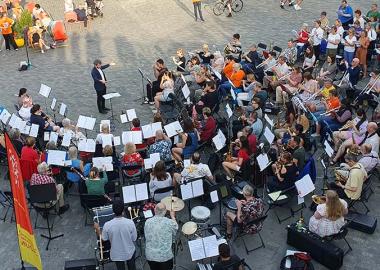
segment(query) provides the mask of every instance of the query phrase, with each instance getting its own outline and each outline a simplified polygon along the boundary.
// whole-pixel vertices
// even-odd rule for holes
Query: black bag
[[[90,259],[83,259],[77,260],[65,261],[65,264],[64,269],[67,270],[93,270],[97,269],[97,264],[96,259],[92,258]]]
[[[375,217],[351,211],[349,211],[349,212],[345,218],[349,222],[348,227],[365,233],[370,234],[374,233],[375,230],[377,225],[377,220]]]
[[[314,270],[314,267],[311,261],[311,259],[310,255],[302,253],[295,253],[294,255],[290,255],[286,256],[281,260],[280,269],[283,270]],[[290,259],[290,267],[286,267],[286,263],[288,259],[288,262]]]
[[[213,175],[216,171],[219,165],[220,164],[221,164],[220,158],[219,158],[218,154],[214,153],[212,153],[209,158],[208,162],[207,163],[210,170]]]
[[[336,246],[331,242],[322,241],[321,237],[315,234],[310,232],[298,231],[294,225],[287,226],[287,244],[292,246],[296,248],[301,251],[308,252],[314,260],[315,260],[330,269],[339,269],[343,263],[344,253],[342,249]]]

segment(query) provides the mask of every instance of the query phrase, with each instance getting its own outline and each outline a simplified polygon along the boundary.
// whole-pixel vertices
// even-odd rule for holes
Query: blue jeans
[[[344,59],[347,61],[349,66],[351,66],[352,61],[354,57],[354,54],[356,53],[352,52],[347,52],[345,49],[344,51]]]
[[[250,63],[246,61],[241,61],[240,63],[242,67],[242,68],[246,73],[250,73],[254,71],[254,64],[252,63]]]

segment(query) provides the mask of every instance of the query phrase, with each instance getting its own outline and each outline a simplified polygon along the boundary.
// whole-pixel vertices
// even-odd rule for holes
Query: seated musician
[[[236,62],[233,56],[229,55],[228,54],[225,58],[225,64],[223,68],[222,75],[224,75],[222,79],[223,82],[228,81],[227,78],[228,80],[231,76],[233,72],[233,67]]]
[[[19,89],[19,92],[17,96],[17,103],[19,107],[19,108],[23,105],[23,101],[25,97],[29,97],[29,95],[27,93],[27,89],[23,87]],[[1,49],[1,45],[0,47]]]
[[[246,136],[241,136],[241,137],[231,144],[233,145],[229,147],[232,149],[232,146],[236,146],[233,150],[237,150],[237,156],[235,157],[232,156],[232,152],[230,158],[228,155],[226,161],[223,162],[222,165],[226,173],[228,181],[229,180],[233,180],[234,177],[233,172],[239,172],[244,162],[249,162],[251,151],[250,153],[250,148],[248,140]]]
[[[212,269],[215,270],[225,270],[229,269],[234,270],[244,270],[244,266],[243,265],[239,265],[240,259],[237,255],[231,255],[230,248],[227,243],[223,243],[218,246],[218,247],[219,254],[218,261],[214,264]]]
[[[242,230],[246,233],[253,234],[261,230],[263,225],[262,223],[247,226],[247,223],[259,218],[264,214],[264,204],[261,198],[256,198],[253,193],[253,188],[249,185],[245,185],[242,191],[244,198],[243,200],[236,199],[237,213],[228,211],[226,214],[227,232],[227,238],[231,240],[232,234],[232,230],[234,225],[240,226]]]
[[[225,62],[224,58],[220,52],[219,51],[215,51],[213,55],[214,55],[214,59],[212,59],[211,63],[211,67],[217,71],[217,72],[222,73],[224,66]]]
[[[165,102],[173,100],[169,97],[169,94],[174,94],[174,81],[167,76],[169,75],[165,75],[161,78],[163,79],[162,86],[163,90],[162,92],[158,92],[154,98],[155,107],[158,112],[160,108],[160,102]]]
[[[370,80],[367,85],[367,90],[372,89],[368,92],[362,93],[362,90],[358,89],[356,90],[355,94],[357,102],[357,104],[362,105],[364,100],[368,100],[379,99],[380,91],[380,85],[379,70],[374,70],[374,71],[370,73]],[[380,105],[380,103],[378,103],[378,108]]]
[[[199,135],[200,139],[199,144],[206,142],[211,141],[213,136],[214,136],[216,129],[216,122],[212,115],[210,108],[206,107],[205,106],[202,110],[203,120],[201,125],[199,129]]]
[[[62,121],[62,127],[61,127],[59,132],[62,137],[65,133],[69,133],[71,136],[72,140],[76,141],[80,139],[84,139],[85,137],[85,135],[81,132],[80,132],[78,127],[74,125],[71,124],[71,120],[67,118],[64,118]]]
[[[197,52],[197,53],[199,57],[202,61],[202,64],[206,65],[210,65],[211,64],[211,60],[215,57],[214,56],[209,50],[209,48],[208,44],[203,44],[202,49],[202,51]]]
[[[110,145],[106,145],[103,149],[102,154],[103,157],[112,157],[113,170],[111,171],[107,171],[106,173],[109,181],[113,181],[117,179],[119,179],[120,176],[118,168],[120,167],[120,164],[119,159],[116,152],[115,147]]]
[[[60,128],[59,126],[55,125],[55,123],[48,117],[47,116],[43,117],[42,114],[42,109],[40,105],[39,104],[35,104],[31,109],[31,115],[30,120],[31,124],[35,124],[39,125],[39,136],[43,136],[43,132],[46,131],[53,131],[58,132]]]
[[[296,113],[293,106],[292,102],[286,102],[285,104],[286,108],[285,115],[285,119],[280,119],[278,115],[277,121],[278,121],[275,125],[274,135],[278,138],[283,138],[284,133],[288,132],[288,129],[292,128],[295,126],[296,122]]]
[[[202,92],[200,99],[197,103],[193,108],[193,117],[195,113],[199,114],[202,113],[202,108],[207,107],[211,109],[215,108],[216,104],[218,104],[219,100],[219,95],[217,90],[216,89],[216,85],[214,81],[207,81]]]
[[[50,202],[54,205],[56,205],[59,207],[58,210],[58,214],[62,214],[66,212],[69,208],[69,204],[65,204],[64,199],[64,194],[63,185],[61,184],[57,184],[53,177],[51,177],[51,173],[48,164],[45,162],[41,162],[37,167],[37,169],[38,173],[36,173],[32,174],[30,181],[31,186],[48,184],[52,183],[56,183],[56,192],[57,200]],[[40,203],[36,203],[37,206],[42,208],[47,206],[48,208],[49,204]]]
[[[254,133],[253,135],[253,129],[249,126],[245,126],[241,131],[237,133],[237,137],[239,140],[241,136],[246,136],[248,140],[250,151],[250,153],[254,153],[253,154],[257,153],[257,137]]]
[[[155,165],[151,174],[150,173],[149,189],[151,198],[152,198],[157,202],[161,201],[162,199],[171,195],[173,193],[170,191],[163,193],[157,194],[153,197],[155,190],[163,188],[168,187],[173,185],[173,181],[171,175],[167,172],[166,171],[165,162],[161,160],[155,164]]]
[[[355,94],[355,92],[354,88],[357,84],[360,78],[360,61],[357,57],[352,60],[350,67],[346,61],[346,65],[347,71],[346,77],[342,78],[342,83],[340,87],[341,90],[342,88],[342,91],[346,91],[346,94],[348,98],[353,98]]]
[[[278,80],[289,73],[289,67],[286,63],[286,58],[283,56],[279,56],[278,60],[277,61],[277,65],[269,67],[270,70],[273,75],[268,75],[264,76],[263,83],[263,88],[267,90],[269,86],[273,89],[277,89],[275,88],[284,82]]]
[[[329,188],[334,190],[338,193],[339,197],[345,200],[358,200],[361,196],[363,184],[366,178],[367,178],[367,174],[363,167],[358,161],[358,155],[350,152],[345,155],[345,161],[349,168],[349,173],[347,181],[344,183],[338,182],[340,181],[330,183]]]
[[[147,94],[149,101],[149,102],[152,106],[154,103],[154,97],[156,96],[157,92],[161,91],[160,85],[163,77],[165,73],[166,74],[168,70],[163,60],[162,59],[158,59],[153,66],[153,70],[154,76],[156,80],[152,82],[152,86],[147,88]]]
[[[201,178],[205,177],[210,181],[214,181],[214,178],[210,170],[208,165],[200,162],[201,157],[199,152],[194,152],[190,159],[190,165],[182,170],[181,174],[177,173],[174,173],[174,177],[175,181],[174,183],[181,183],[185,180],[190,179]]]
[[[75,146],[71,146],[68,150],[67,154],[68,158],[71,162],[70,168],[73,168],[80,172],[83,172],[83,166],[84,164],[82,160],[78,159],[78,150]],[[80,181],[80,177],[78,174],[73,171],[66,171],[66,179],[73,183],[76,183]]]
[[[101,171],[97,168],[96,167],[92,167],[90,171],[88,179],[87,178],[85,182],[87,189],[87,194],[92,195],[105,195],[106,193],[104,188],[106,183],[108,182],[108,179],[107,174],[105,170],[105,166]],[[102,178],[99,173],[102,172]]]
[[[181,162],[184,159],[186,159],[190,157],[196,150],[198,146],[199,136],[199,134],[195,128],[191,119],[185,119],[183,123],[183,130],[184,131],[179,134],[180,140],[181,141],[175,145],[177,146],[172,149],[172,154],[174,158],[177,162]]]
[[[233,88],[235,92],[236,93],[237,93],[241,92],[242,84],[245,74],[243,70],[241,69],[241,65],[238,63],[234,63],[232,72],[230,76],[225,75],[229,80],[230,81],[226,81],[219,86],[218,90],[220,94],[224,97],[228,95],[231,88]]]
[[[243,106],[243,101],[245,101],[249,102],[253,97],[255,93],[256,84],[258,83],[255,78],[254,74],[250,73],[246,75],[246,80],[243,80],[242,83],[243,92],[237,94],[237,100],[238,106]],[[260,91],[261,89],[261,83],[260,85]]]
[[[345,125],[347,121],[351,120],[352,114],[351,108],[348,99],[343,99],[340,106],[336,109],[332,109],[325,115],[321,115],[317,117],[318,121],[316,127],[316,133],[310,136],[316,137],[321,136],[321,142],[325,139],[328,133],[332,136],[332,133],[340,128]],[[331,107],[335,107],[330,105],[329,105]]]
[[[326,98],[322,98],[322,100],[314,103],[312,102],[307,104],[311,112],[318,118],[322,115],[327,114],[324,112],[329,112],[340,108],[341,104],[341,103],[338,96],[338,92],[335,90],[331,90],[327,99]]]
[[[276,103],[278,106],[289,100],[289,95],[296,93],[298,89],[298,85],[302,82],[302,76],[301,69],[298,67],[294,67],[293,69],[287,78],[284,78],[282,83],[276,88]]]
[[[338,194],[332,190],[326,190],[326,202],[318,205],[314,215],[310,218],[309,223],[309,230],[314,233],[322,237],[333,235],[338,233],[341,228],[345,225],[344,215],[348,214],[347,203],[345,200],[339,198]]]
[[[356,112],[356,116],[352,121],[348,121],[339,131],[334,131],[333,133],[333,137],[335,149],[335,151],[338,151],[339,147],[341,144],[343,142],[354,137],[355,142],[360,142],[363,140],[365,133],[367,130],[368,121],[366,115],[365,111],[362,109],[358,109]]]
[[[293,186],[297,178],[298,172],[298,167],[294,164],[292,154],[288,152],[283,152],[280,156],[279,160],[274,164],[272,166],[273,171],[274,175],[268,182],[268,188],[269,192],[273,192],[287,189]]]
[[[24,145],[24,140],[21,136],[21,135],[20,131],[16,128],[13,128],[8,131],[8,134],[12,143],[18,154],[19,157],[21,154],[22,149]],[[5,140],[4,143],[5,145]]]
[[[33,47],[34,49],[34,45],[38,45],[41,51],[41,53],[44,53],[44,49],[47,50],[51,48],[48,46],[47,46],[42,37],[42,34],[44,30],[40,25],[39,19],[37,19],[35,23],[36,25],[28,28],[28,37],[29,45]]]
[[[102,139],[104,135],[105,136],[111,135],[111,136],[113,140],[113,136],[110,132],[110,125],[107,123],[103,123],[101,126],[100,132],[101,131],[98,135],[97,133],[96,142],[97,144],[101,144],[103,143]]]
[[[261,62],[259,55],[257,51],[257,47],[254,43],[253,46],[252,44],[248,53],[242,55],[242,60],[240,63],[242,67],[243,70],[247,73],[255,72],[254,71],[255,67]]]
[[[244,113],[240,118],[239,120],[234,120],[232,129],[234,137],[236,137],[237,132],[241,130],[243,127],[248,126],[252,129],[252,134],[256,135],[257,137],[261,135],[263,128],[263,124],[262,120],[258,117],[258,111],[254,111],[248,114],[250,115],[247,118]],[[254,98],[252,102],[258,103],[258,99]]]
[[[235,60],[236,62],[240,62],[241,60],[242,48],[240,40],[240,34],[236,33],[237,34],[234,34],[230,42],[226,45],[225,50],[225,55],[232,56]]]
[[[301,144],[301,138],[298,136],[293,136],[289,142],[288,144],[288,148],[292,153],[293,158],[293,162],[298,168],[298,169],[300,173],[303,169],[305,164],[306,154],[305,149]]]
[[[337,67],[335,59],[335,56],[331,55],[328,55],[326,60],[321,69],[317,77],[317,79],[320,85],[322,85],[327,78],[331,80],[331,81],[335,78],[337,71]]]
[[[22,105],[19,110],[18,113],[21,118],[25,121],[29,121],[31,116],[31,109],[33,106],[33,102],[31,97],[28,96],[30,95],[25,94],[22,100]]]
[[[122,165],[125,166],[133,166],[138,165],[143,166],[144,161],[140,154],[136,150],[136,145],[131,142],[129,142],[125,144],[124,151],[124,155],[122,159]],[[125,173],[129,176],[136,176],[141,174],[142,172],[142,166],[141,169],[126,170]]]
[[[40,155],[36,149],[36,139],[32,137],[28,137],[27,136],[25,145],[22,147],[21,152],[21,160],[27,161],[34,162],[37,164],[41,162],[41,158]],[[31,180],[29,179],[23,179],[26,180]]]
[[[372,145],[367,143],[363,143],[360,148],[362,153],[361,157],[358,162],[363,165],[364,168],[368,175],[374,168],[376,168],[380,163],[379,157],[378,153],[372,150]]]
[[[200,69],[200,60],[198,56],[192,56],[190,60],[187,64],[187,71],[190,73],[198,72]],[[184,77],[188,79],[186,80],[191,80],[192,78],[188,76],[186,76]]]
[[[157,130],[155,136],[155,142],[152,144],[150,146],[147,154],[149,155],[155,153],[159,153],[160,155],[160,159],[164,161],[164,162],[168,162],[172,160],[172,156],[171,151],[172,143],[169,137],[168,138],[166,134],[164,134],[162,130]]]
[[[313,47],[310,46],[306,48],[304,56],[304,61],[302,65],[302,68],[304,72],[308,72],[312,73],[314,68],[315,61],[316,61],[314,53]]]
[[[354,143],[359,145],[360,146],[364,144],[371,144],[372,146],[372,150],[376,152],[377,153],[379,153],[379,141],[380,139],[378,134],[377,133],[378,127],[376,123],[374,122],[369,122],[367,126],[367,129],[362,139],[358,141],[353,142],[351,138],[344,141],[340,146],[336,154],[333,159],[332,158],[331,164],[335,164],[344,154],[345,153],[347,148],[354,144]]]
[[[132,126],[131,131],[142,131],[141,127],[140,120],[139,118],[136,118],[132,119]],[[141,143],[143,144],[137,144],[136,147],[137,151],[143,151],[147,146],[145,142]]]
[[[309,72],[305,72],[303,75],[304,80],[303,83],[299,84],[298,87],[301,93],[299,96],[302,101],[309,101],[309,99],[311,99],[313,94],[314,94],[319,91],[318,83],[313,77],[311,73]]]
[[[281,52],[280,56],[284,56],[286,58],[286,62],[291,65],[293,65],[296,63],[297,59],[297,49],[294,45],[294,44],[293,40],[289,40],[287,44],[287,48]]]

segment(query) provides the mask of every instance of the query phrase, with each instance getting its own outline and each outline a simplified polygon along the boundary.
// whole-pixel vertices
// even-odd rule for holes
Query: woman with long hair
[[[283,152],[280,156],[279,160],[276,163],[272,165],[272,169],[274,173],[274,175],[268,183],[268,189],[272,192],[283,190],[287,189],[293,186],[297,178],[298,172],[298,168],[293,161],[293,155],[289,152]]]
[[[244,162],[249,161],[250,155],[250,149],[248,140],[246,136],[241,136],[240,138],[235,141],[235,145],[238,150],[237,152],[237,156],[235,157],[231,157],[231,160],[227,161],[224,161],[222,164],[225,171],[229,180],[234,178],[233,177],[233,171],[238,172],[242,166]]]
[[[105,195],[105,188],[104,190],[105,185],[108,181],[107,172],[106,174],[105,168],[103,168],[102,177],[100,177],[100,172],[98,168],[94,167],[92,167],[90,171],[88,179],[85,182],[87,189],[87,193],[90,195]]]
[[[314,214],[310,219],[309,224],[309,230],[317,234],[322,237],[332,235],[338,233],[339,231],[345,224],[344,217],[348,212],[347,206],[347,202],[340,198],[336,192],[332,190],[326,190],[326,203],[318,205],[316,210]]]
[[[166,171],[165,162],[161,160],[156,163],[150,176],[149,189],[151,197],[157,202],[161,201],[162,199],[171,195],[171,191],[154,195],[154,192],[158,189],[160,189],[174,185],[173,184],[173,183],[171,175]]]
[[[175,145],[177,146],[173,148],[172,151],[173,156],[176,161],[180,162],[184,159],[190,158],[191,156],[196,150],[198,146],[199,136],[199,134],[195,128],[191,119],[185,119],[183,125],[183,130],[184,131],[179,134],[180,140],[181,141]]]
[[[314,66],[316,59],[314,53],[313,47],[310,46],[306,48],[304,55],[304,61],[302,67],[304,72],[308,72],[312,73],[313,72]]]

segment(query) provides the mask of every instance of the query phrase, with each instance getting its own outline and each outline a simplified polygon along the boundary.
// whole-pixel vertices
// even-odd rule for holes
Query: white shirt
[[[320,27],[318,28],[313,28],[311,34],[311,35],[313,38],[313,45],[315,46],[320,45],[323,38],[324,32],[322,28]]]
[[[363,17],[356,18],[355,16],[354,21],[355,24],[355,21],[359,21],[360,25],[361,28],[364,29],[365,23],[365,21]]]
[[[289,66],[285,63],[281,65],[278,65],[276,68],[277,74],[282,76],[287,74],[289,71]]]
[[[339,43],[341,39],[341,38],[340,34],[336,33],[337,34],[331,34],[331,32],[328,36],[327,42],[328,40],[327,47],[329,49],[337,49],[338,45],[339,44],[334,44],[331,42],[337,42]]]
[[[351,39],[348,34],[345,38],[345,42],[346,40],[348,44],[353,45],[354,45],[357,40],[355,36],[354,35]],[[344,47],[344,51],[349,52],[355,52],[355,46],[349,46],[345,45]]]
[[[373,41],[377,39],[377,34],[376,32],[372,27],[370,31],[368,31],[368,37],[370,41]]]
[[[18,113],[21,118],[25,121],[29,121],[31,116],[31,111],[30,113],[31,107],[21,107]]]
[[[99,72],[101,76],[103,81],[105,80],[104,74],[101,68],[97,68],[97,69]]]
[[[372,151],[376,152],[377,154],[379,153],[379,149],[380,137],[376,134],[374,135],[370,137],[369,138],[370,134],[365,141],[366,144],[371,144],[372,146]]]
[[[311,67],[314,65],[315,59],[315,55],[313,54],[314,55],[310,58],[309,58],[305,56],[304,60],[303,65],[304,68]]]

